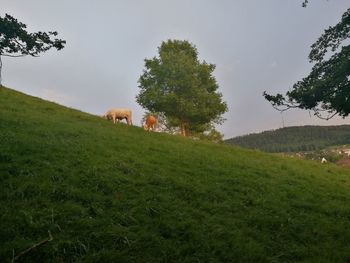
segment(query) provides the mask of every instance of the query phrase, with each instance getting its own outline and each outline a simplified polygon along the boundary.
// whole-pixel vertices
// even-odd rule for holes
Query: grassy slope
[[[295,160],[238,148],[195,141],[165,134],[147,133],[138,128],[124,125],[114,125],[106,120],[22,94],[2,87],[0,91],[0,262],[11,261],[13,252],[17,253],[46,238],[49,229],[55,240],[27,253],[20,261],[27,262],[265,262],[350,262],[350,172],[331,165],[321,165],[311,162]]]

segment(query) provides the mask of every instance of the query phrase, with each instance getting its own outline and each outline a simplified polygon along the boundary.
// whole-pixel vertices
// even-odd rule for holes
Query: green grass
[[[20,258],[19,262],[350,262],[350,171],[331,165],[326,165],[227,146],[192,140],[160,133],[148,133],[137,127],[129,127],[123,124],[115,125],[101,118],[22,94],[6,88],[0,88],[0,262],[10,262],[15,255],[48,237],[48,229],[52,234],[54,240],[32,250]]]

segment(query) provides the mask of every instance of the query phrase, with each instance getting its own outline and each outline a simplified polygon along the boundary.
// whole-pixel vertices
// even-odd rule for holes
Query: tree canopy
[[[59,50],[63,49],[66,42],[67,41],[55,38],[53,38],[59,34],[55,31],[51,32],[44,32],[28,33],[26,29],[27,26],[23,23],[20,22],[15,18],[8,14],[5,14],[5,16],[0,18],[0,84],[1,82],[1,68],[2,70],[1,56],[16,57],[21,57],[29,55],[36,57],[41,53],[47,51],[52,48]]]
[[[296,82],[291,90],[287,92],[285,97],[281,94],[273,95],[264,92],[264,97],[278,110],[283,111],[292,108],[299,108],[313,111],[315,116],[324,119],[329,119],[336,115],[343,117],[349,116],[350,110],[350,48],[349,44],[350,32],[350,8],[342,16],[341,21],[336,25],[325,30],[321,36],[311,47],[311,51],[309,55],[309,59],[311,63],[315,63],[309,75],[300,81]]]
[[[227,107],[226,103],[222,101],[222,94],[217,91],[219,87],[213,74],[215,65],[199,61],[196,47],[187,41],[175,40],[169,40],[162,43],[158,50],[159,56],[151,59],[145,59],[145,69],[139,79],[139,85],[140,91],[136,98],[138,103],[149,111],[161,113],[165,117],[169,127],[179,127],[181,134],[185,136],[204,132],[212,129],[214,123],[220,124],[223,120],[221,115],[227,111]]]

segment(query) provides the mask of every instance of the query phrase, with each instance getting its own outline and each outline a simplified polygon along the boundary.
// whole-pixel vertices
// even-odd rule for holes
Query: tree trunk
[[[184,123],[182,122],[180,122],[180,131],[182,136],[186,136],[183,134],[185,133],[184,128]]]
[[[187,125],[188,126],[186,122],[185,121],[181,121],[180,123],[180,127],[181,135],[185,137],[187,137],[189,134],[188,129]]]
[[[0,87],[2,87],[2,58],[0,53]]]

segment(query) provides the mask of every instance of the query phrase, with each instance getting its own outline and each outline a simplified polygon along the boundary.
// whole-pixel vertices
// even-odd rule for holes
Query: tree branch
[[[2,54],[1,53],[2,56],[11,57],[22,57],[26,56],[26,54],[16,55]]]
[[[22,251],[15,256],[13,257],[12,262],[16,261],[17,260],[22,256],[26,254],[32,250],[49,242],[53,240],[53,238],[50,231],[48,231],[49,237],[49,238],[43,240],[38,243],[37,243],[33,245],[29,248],[23,251]]]
[[[323,117],[317,112],[315,112],[315,116],[319,118],[320,119],[326,120],[330,120],[332,118],[339,113],[337,111],[335,112],[331,115],[326,116],[328,117]]]
[[[21,43],[16,39],[14,39],[14,42],[18,44],[22,49],[25,49],[25,45]]]

